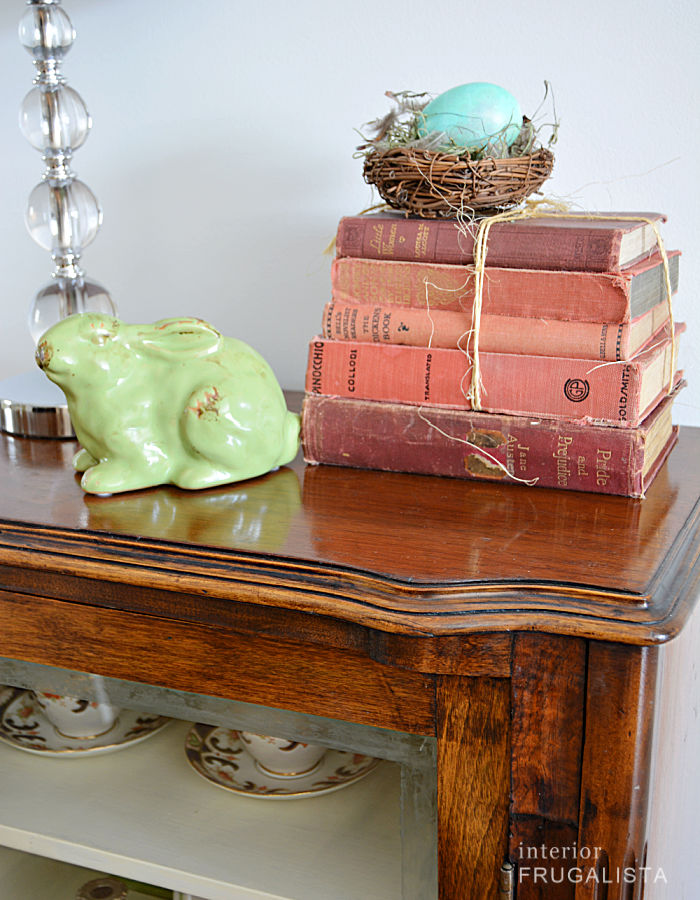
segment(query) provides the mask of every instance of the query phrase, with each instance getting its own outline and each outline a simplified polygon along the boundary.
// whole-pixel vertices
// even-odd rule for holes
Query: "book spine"
[[[571,228],[539,225],[530,227],[525,221],[514,224],[501,223],[492,227],[489,235],[488,252],[489,264],[503,267],[609,272],[619,272],[619,251],[622,233],[617,229],[604,230],[582,226]],[[391,217],[356,216],[341,218],[336,239],[336,251],[338,256],[463,264],[473,262],[474,236],[469,230],[450,220]]]
[[[642,429],[624,429],[574,425],[548,419],[533,420],[528,418],[326,397],[307,394],[303,405],[302,430],[305,459],[309,462],[509,483],[536,480],[535,486],[560,488],[638,497],[643,495],[644,433]]]
[[[635,427],[646,410],[640,409],[642,366],[639,358],[629,362],[599,364],[591,360],[513,354],[481,353],[482,408],[490,412],[563,418],[573,421]],[[460,350],[325,340],[317,337],[310,345],[306,390],[311,393],[388,402],[422,404],[468,409],[470,405],[465,396],[471,375],[471,364]],[[657,365],[659,380],[657,395],[663,388],[663,367]]]
[[[461,312],[396,308],[389,306],[332,302],[325,306],[323,317],[323,336],[328,339],[454,349],[468,346],[472,326],[471,315]],[[481,315],[479,345],[483,352],[510,353],[592,359],[607,361],[628,359],[630,339],[629,324],[573,323],[550,319]]]
[[[577,321],[619,323],[630,321],[630,276],[593,273],[499,268],[489,266],[486,270],[482,306],[484,314],[525,316]],[[397,306],[471,312],[474,296],[474,276],[466,267],[445,264],[371,260],[347,257],[334,259],[331,270],[332,291],[334,299],[350,302],[378,303]]]

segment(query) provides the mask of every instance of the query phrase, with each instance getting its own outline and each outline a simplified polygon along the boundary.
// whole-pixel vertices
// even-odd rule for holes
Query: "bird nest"
[[[375,186],[384,202],[393,208],[426,218],[492,213],[515,207],[539,189],[552,172],[555,157],[549,148],[557,141],[558,123],[552,95],[553,122],[538,125],[531,117],[523,116],[520,133],[514,143],[506,142],[506,134],[513,128],[509,123],[502,132],[491,136],[486,144],[475,150],[458,145],[444,132],[424,133],[425,117],[423,111],[429,101],[429,95],[404,92],[398,94],[389,91],[385,94],[396,104],[385,116],[365,125],[374,135],[368,138],[360,131],[365,143],[356,148],[356,156],[364,158],[364,180]],[[545,94],[536,116],[551,93],[549,83],[545,81]],[[546,148],[541,141],[543,128],[550,132]]]
[[[472,158],[467,154],[457,155],[448,152],[432,151],[408,147],[393,147],[385,150],[374,150],[366,154],[363,173],[365,180],[376,187],[379,194],[390,207],[426,218],[454,216],[460,212],[501,210],[516,206],[539,189],[552,172],[554,156],[550,150],[542,148],[521,156]]]

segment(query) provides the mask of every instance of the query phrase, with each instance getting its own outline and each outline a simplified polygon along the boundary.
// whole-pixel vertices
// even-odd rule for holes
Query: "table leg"
[[[438,762],[438,842],[439,900],[490,900],[497,895],[500,870],[507,856],[510,785],[510,679],[449,676],[438,676],[437,681]]]
[[[511,859],[516,864],[517,900],[573,900],[575,886],[568,876],[577,866],[576,845],[577,841],[580,797],[580,771],[584,723],[587,659],[587,643],[584,639],[532,633],[515,635],[513,647],[512,685],[513,694],[511,827],[510,842]]]
[[[658,663],[658,649],[654,647],[631,647],[592,641],[589,648],[586,720],[583,760],[579,840],[579,868],[583,876],[576,888],[575,900],[637,900],[642,897],[644,876],[640,869],[644,864],[650,786],[653,719]]]

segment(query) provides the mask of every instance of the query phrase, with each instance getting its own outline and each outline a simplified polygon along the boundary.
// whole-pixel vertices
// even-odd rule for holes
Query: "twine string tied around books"
[[[627,221],[647,224],[653,228],[658,249],[662,260],[668,310],[671,342],[671,360],[668,393],[673,391],[677,352],[672,301],[672,289],[667,252],[657,221],[648,217],[569,212],[565,204],[544,198],[526,201],[525,206],[517,209],[504,211],[481,219],[474,240],[474,262],[472,267],[474,278],[474,295],[472,321],[472,328],[464,334],[472,337],[466,348],[461,345],[462,337],[457,345],[467,356],[471,363],[471,375],[469,387],[464,394],[473,410],[482,410],[482,389],[479,348],[481,317],[489,234],[493,225],[505,222],[550,217],[552,213],[563,212],[586,221]],[[471,224],[460,217],[456,226],[463,234],[469,229]]]
[[[677,345],[672,300],[673,293],[667,252],[657,221],[648,217],[585,213],[572,213],[569,204],[547,198],[533,199],[529,197],[521,207],[500,212],[480,219],[474,241],[474,263],[467,267],[474,277],[474,296],[471,328],[464,332],[457,342],[457,348],[463,352],[471,365],[470,383],[467,390],[462,387],[462,392],[473,410],[482,411],[481,397],[483,388],[481,378],[479,343],[489,234],[492,226],[501,223],[549,217],[554,213],[563,213],[588,221],[626,221],[646,224],[652,227],[662,262],[669,319],[671,346],[670,375],[667,391],[669,395],[673,392],[677,353]],[[481,447],[473,444],[464,438],[449,435],[428,419],[420,408],[418,412],[419,417],[429,426],[450,439],[471,447],[481,456],[486,458],[504,472],[505,476],[519,483],[534,485],[540,478],[526,479],[518,477],[494,456]],[[472,237],[475,220],[465,214],[467,210],[458,210],[456,226],[465,236]],[[431,346],[435,325],[431,315],[428,286],[441,290],[439,286],[426,282],[426,309],[431,325],[431,335],[427,346]],[[469,374],[468,367],[461,382],[463,386]],[[628,360],[601,365],[626,364]],[[384,205],[378,205],[362,212],[369,212]],[[326,251],[333,247],[333,242]],[[639,352],[645,352],[648,347]]]
[[[461,389],[473,410],[482,410],[481,399],[482,390],[479,351],[479,341],[489,232],[492,226],[501,222],[510,222],[525,219],[548,217],[557,212],[576,215],[585,220],[596,221],[628,221],[648,224],[653,228],[662,260],[671,338],[671,358],[668,394],[673,392],[677,352],[672,301],[672,287],[667,252],[656,220],[641,216],[631,216],[596,214],[572,214],[567,204],[544,198],[537,200],[527,200],[525,206],[515,210],[509,210],[481,219],[474,241],[474,263],[471,267],[474,279],[474,296],[471,328],[461,335],[456,346],[463,352],[471,364],[471,376],[468,390]],[[464,438],[449,435],[428,419],[420,408],[418,412],[419,417],[428,425],[450,439],[470,447],[501,469],[510,480],[533,486],[540,478],[526,479],[518,477],[493,455]],[[431,336],[427,345],[431,346],[435,325],[431,315],[427,281],[426,284],[426,310],[431,323]],[[473,223],[458,215],[457,228],[465,234]],[[605,365],[621,364],[627,361],[600,364]],[[463,385],[469,373],[468,368],[462,380]]]
[[[423,412],[424,407],[420,407],[417,411],[418,417],[423,421],[431,428],[435,430],[448,439],[462,444],[473,449],[480,458],[485,458],[498,468],[503,471],[504,475],[512,480],[530,486],[535,485],[539,480],[538,476],[531,479],[527,479],[521,478],[509,470],[507,466],[487,451],[484,447],[476,445],[465,438],[463,438],[449,434],[427,418]]]

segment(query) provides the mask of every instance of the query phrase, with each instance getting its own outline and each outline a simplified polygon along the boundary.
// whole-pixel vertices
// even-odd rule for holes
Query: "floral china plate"
[[[122,749],[141,741],[155,734],[172,720],[166,717],[151,715],[135,710],[122,709],[112,727],[106,732],[96,737],[88,738],[69,737],[60,734],[46,718],[33,697],[32,692],[17,688],[4,688],[0,689],[0,740],[22,750],[46,756],[67,757],[102,754]]]
[[[290,799],[323,795],[347,787],[368,775],[380,763],[379,759],[356,753],[329,749],[316,766],[307,774],[300,776],[276,776],[262,772],[253,757],[248,753],[235,730],[196,723],[188,733],[185,744],[185,751],[189,762],[199,774],[215,785],[244,795],[261,799]]]

